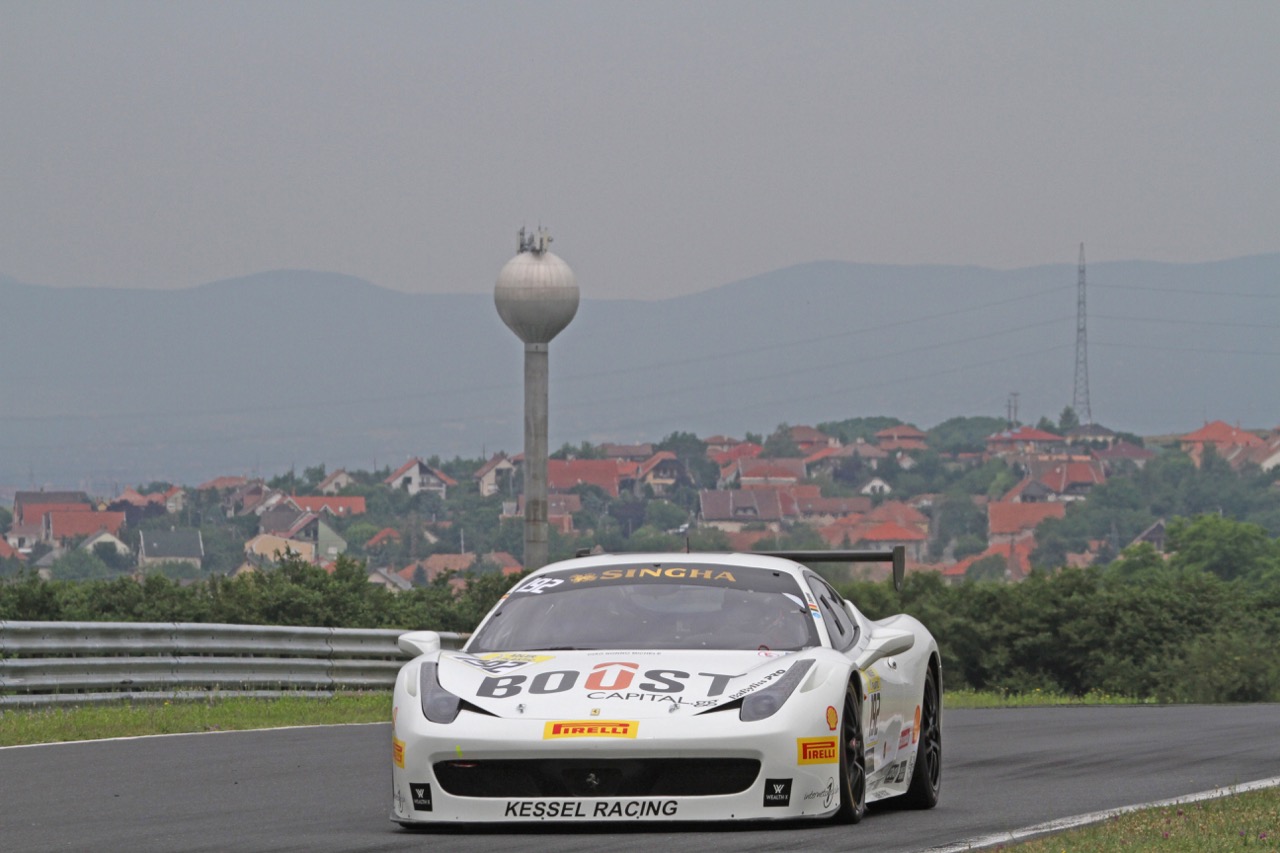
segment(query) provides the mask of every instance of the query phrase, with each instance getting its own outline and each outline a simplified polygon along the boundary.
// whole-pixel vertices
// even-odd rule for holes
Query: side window
[[[839,650],[847,649],[856,641],[858,632],[844,608],[842,598],[824,581],[815,575],[807,575],[806,579],[813,594],[817,600],[820,613],[826,622],[833,647]]]

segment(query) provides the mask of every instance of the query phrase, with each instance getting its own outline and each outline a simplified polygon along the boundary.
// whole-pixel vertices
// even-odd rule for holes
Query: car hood
[[[695,713],[730,703],[766,687],[782,676],[803,652],[741,651],[535,651],[469,654],[458,652],[440,652],[437,676],[442,687],[479,708],[498,716],[525,719],[597,718],[624,717],[631,719],[653,718],[678,712]]]

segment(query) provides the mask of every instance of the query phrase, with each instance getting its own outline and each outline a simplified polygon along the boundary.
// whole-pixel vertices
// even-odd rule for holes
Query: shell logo
[[[828,706],[826,710],[826,721],[828,726],[831,731],[835,731],[838,724],[838,714],[836,710],[833,706]]]

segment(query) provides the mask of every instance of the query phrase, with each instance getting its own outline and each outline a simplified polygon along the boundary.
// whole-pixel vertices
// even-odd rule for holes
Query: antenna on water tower
[[[1078,295],[1076,352],[1073,400],[1073,408],[1080,425],[1093,425],[1089,399],[1087,354],[1086,309],[1086,279],[1084,245],[1080,243],[1078,270]]]

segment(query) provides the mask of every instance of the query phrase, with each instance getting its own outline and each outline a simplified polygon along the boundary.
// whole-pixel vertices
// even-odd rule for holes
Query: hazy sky
[[[1091,261],[1122,259],[1197,261],[1280,250],[1280,2],[1257,2],[640,3],[0,2],[0,272],[33,284],[172,288],[287,266],[343,272],[406,291],[489,292],[522,224],[548,226],[588,298],[652,298],[687,293],[805,260],[972,264],[1002,268],[1074,261],[1081,240]]]

